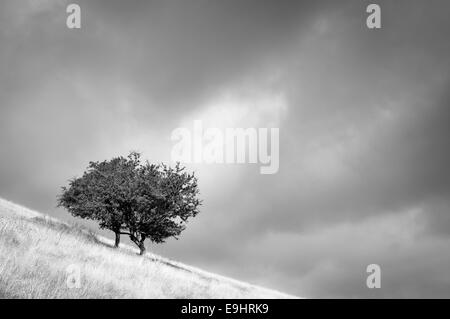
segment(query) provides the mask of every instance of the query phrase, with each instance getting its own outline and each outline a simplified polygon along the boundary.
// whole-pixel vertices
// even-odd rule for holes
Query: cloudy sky
[[[370,30],[365,25],[367,1],[264,1],[250,0],[72,1],[81,5],[82,25],[80,31],[66,28],[66,0],[3,0],[0,6],[0,196],[65,220],[73,220],[65,210],[55,208],[57,194],[68,179],[81,174],[90,160],[104,160],[136,149],[152,162],[171,162],[171,132],[178,127],[191,127],[194,120],[202,120],[207,127],[280,127],[280,169],[276,175],[261,175],[256,164],[193,164],[187,166],[197,172],[204,206],[178,241],[170,239],[166,244],[147,248],[165,256],[218,273],[306,297],[450,297],[450,152],[449,147],[450,125],[450,3],[446,1],[374,1],[381,6],[382,29]],[[373,263],[381,265],[381,289],[366,288],[366,266]]]

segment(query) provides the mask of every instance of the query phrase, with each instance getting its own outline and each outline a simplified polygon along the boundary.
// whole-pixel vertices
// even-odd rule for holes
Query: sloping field
[[[279,292],[259,287],[210,273],[149,253],[143,257],[137,256],[137,249],[123,244],[120,249],[113,249],[111,241],[88,231],[80,227],[66,224],[0,198],[0,298],[7,298],[290,298],[294,297]],[[70,278],[80,272],[79,288],[71,286]]]

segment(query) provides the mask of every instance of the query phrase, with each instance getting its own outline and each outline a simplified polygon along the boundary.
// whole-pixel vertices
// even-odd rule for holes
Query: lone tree
[[[192,173],[187,173],[179,163],[173,168],[163,164],[155,165],[148,162],[141,163],[139,153],[133,152],[126,158],[120,156],[109,161],[97,162],[91,162],[82,177],[70,180],[68,188],[64,187],[58,201],[59,206],[63,206],[74,216],[98,221],[100,228],[112,230],[115,234],[115,247],[119,246],[121,233],[127,235],[139,247],[141,256],[145,253],[145,240],[148,239],[155,243],[162,243],[169,237],[177,238],[184,229],[188,219],[197,215],[201,202],[197,197],[199,193],[196,176]]]

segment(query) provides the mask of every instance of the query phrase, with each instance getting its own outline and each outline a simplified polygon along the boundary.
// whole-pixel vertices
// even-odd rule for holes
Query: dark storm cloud
[[[365,1],[197,1],[79,1],[83,17],[81,30],[68,30],[65,26],[65,1],[2,1],[0,13],[0,195],[65,218],[65,213],[53,210],[56,193],[69,177],[80,174],[88,162],[139,149],[150,159],[168,161],[171,147],[170,132],[187,119],[201,119],[216,110],[214,103],[223,92],[250,91],[257,102],[271,95],[283,96],[284,106],[266,114],[257,105],[249,108],[244,124],[268,125],[271,116],[276,117],[280,130],[280,172],[275,175],[259,175],[254,167],[197,166],[204,205],[202,213],[188,228],[180,241],[172,241],[155,249],[165,255],[215,271],[307,296],[371,296],[365,287],[365,266],[370,263],[381,263],[386,284],[378,296],[436,296],[449,295],[449,283],[439,280],[450,261],[442,250],[448,242],[450,177],[448,170],[450,55],[448,4],[444,1],[378,1],[382,8],[382,30],[365,29]]]
[[[359,21],[331,20],[334,28],[324,35],[317,34],[312,43],[308,42],[298,50],[298,64],[306,64],[287,74],[284,87],[293,87],[290,97],[289,121],[283,123],[288,129],[282,137],[280,174],[268,177],[248,178],[246,188],[251,189],[263,184],[261,198],[270,198],[271,206],[266,208],[262,202],[254,202],[251,211],[255,212],[255,220],[261,220],[260,210],[272,211],[276,207],[280,210],[279,214],[262,214],[273,223],[261,222],[266,225],[284,225],[289,228],[303,227],[306,219],[332,220],[352,218],[414,206],[434,196],[448,197],[450,176],[446,167],[450,156],[447,150],[449,131],[449,100],[447,88],[449,84],[449,47],[445,15],[437,6],[428,8],[435,14],[435,24],[422,23],[416,10],[403,12],[401,23],[385,19],[387,25],[395,24],[397,28],[372,36],[370,32],[358,29]],[[388,15],[393,18],[400,13],[402,7],[399,3]],[[275,184],[280,191],[274,193],[270,186]],[[409,30],[415,31],[415,37],[410,37]],[[281,219],[280,213],[290,216]],[[318,46],[324,50],[316,52]]]
[[[129,3],[115,1],[111,4],[105,5],[101,2],[86,3],[87,9],[92,8],[106,37],[103,41],[110,42],[119,41],[117,49],[123,53],[120,65],[116,66],[122,75],[138,89],[145,92],[166,109],[177,108],[172,114],[176,117],[179,111],[197,107],[202,99],[213,95],[224,86],[239,80],[244,76],[261,68],[274,56],[279,56],[298,36],[302,26],[307,24],[321,6],[311,1],[306,2],[292,1],[268,2],[263,4],[259,1],[161,1]]]

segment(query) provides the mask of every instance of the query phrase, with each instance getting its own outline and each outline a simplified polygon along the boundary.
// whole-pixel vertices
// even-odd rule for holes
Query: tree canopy
[[[91,162],[82,177],[69,180],[69,187],[62,187],[62,193],[58,199],[58,205],[64,207],[74,216],[97,221],[101,229],[108,229],[114,232],[116,236],[115,247],[119,245],[121,233],[127,235],[139,247],[141,256],[145,251],[144,241],[148,239],[155,243],[161,243],[170,237],[177,238],[184,229],[189,218],[196,216],[201,202],[198,198],[199,193],[197,179],[193,173],[188,173],[178,162],[175,167],[170,167],[164,164],[151,164],[147,161],[142,164],[139,153],[133,152],[127,157],[116,157],[109,161],[97,162]]]

